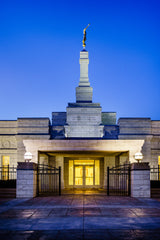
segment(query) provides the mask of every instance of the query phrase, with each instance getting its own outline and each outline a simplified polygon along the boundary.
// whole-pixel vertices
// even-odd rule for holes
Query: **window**
[[[9,167],[10,157],[8,156],[2,156],[2,180],[8,180],[9,176],[8,165]]]

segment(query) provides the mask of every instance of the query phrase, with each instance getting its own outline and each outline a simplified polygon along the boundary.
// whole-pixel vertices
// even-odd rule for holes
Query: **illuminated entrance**
[[[78,188],[82,188],[98,186],[100,185],[100,161],[98,160],[69,160],[69,186],[72,186]]]

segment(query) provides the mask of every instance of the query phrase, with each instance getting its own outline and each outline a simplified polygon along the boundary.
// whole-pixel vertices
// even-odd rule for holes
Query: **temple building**
[[[61,180],[62,188],[105,188],[106,184],[106,172],[107,166],[117,166],[126,163],[131,163],[135,161],[135,153],[143,153],[142,162],[149,162],[151,167],[157,167],[160,161],[160,121],[154,121],[149,118],[124,118],[116,119],[116,112],[103,112],[100,103],[94,103],[92,100],[93,91],[88,76],[89,52],[84,48],[80,53],[80,76],[79,83],[76,89],[76,101],[67,105],[66,112],[52,112],[52,121],[48,118],[18,118],[12,121],[4,120],[0,120],[0,152],[1,166],[7,165],[11,166],[23,161],[25,152],[31,152],[33,156],[32,161],[37,163],[50,165],[55,167],[61,166],[62,170],[62,176]]]

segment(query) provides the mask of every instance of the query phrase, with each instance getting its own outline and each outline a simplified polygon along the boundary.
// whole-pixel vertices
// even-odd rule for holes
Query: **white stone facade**
[[[49,118],[19,118],[13,121],[0,121],[0,165],[3,166],[3,156],[9,156],[9,166],[15,165],[19,162],[24,161],[24,154],[27,150],[33,154],[33,162],[38,163],[49,164],[56,167],[61,166],[62,170],[62,187],[65,186],[64,172],[65,170],[65,158],[90,159],[100,159],[101,163],[101,173],[103,176],[103,182],[102,186],[106,187],[106,172],[107,166],[111,167],[126,163],[131,163],[135,162],[134,156],[136,152],[141,152],[144,156],[142,162],[149,162],[150,167],[157,167],[160,156],[160,121],[153,121],[149,118],[121,118],[116,122],[116,112],[103,112],[99,103],[92,103],[92,96],[93,90],[89,83],[88,73],[88,68],[89,60],[87,51],[80,51],[80,78],[78,87],[76,89],[76,102],[68,104],[66,112],[52,112],[52,124]],[[133,179],[137,178],[138,183],[138,175],[134,174]],[[134,189],[142,187],[137,184]],[[133,196],[137,190],[132,189]],[[24,185],[27,179],[22,179]],[[147,179],[144,179],[143,185]]]
[[[101,107],[68,107],[67,110],[67,124],[65,127],[65,136],[70,138],[73,137],[82,137],[102,138],[104,133],[103,134],[103,130],[104,126],[101,125]]]

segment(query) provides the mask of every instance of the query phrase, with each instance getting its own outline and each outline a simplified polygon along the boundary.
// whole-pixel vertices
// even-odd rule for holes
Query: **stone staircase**
[[[151,197],[154,198],[160,198],[160,188],[151,188]]]
[[[16,188],[0,188],[0,198],[16,198]]]

